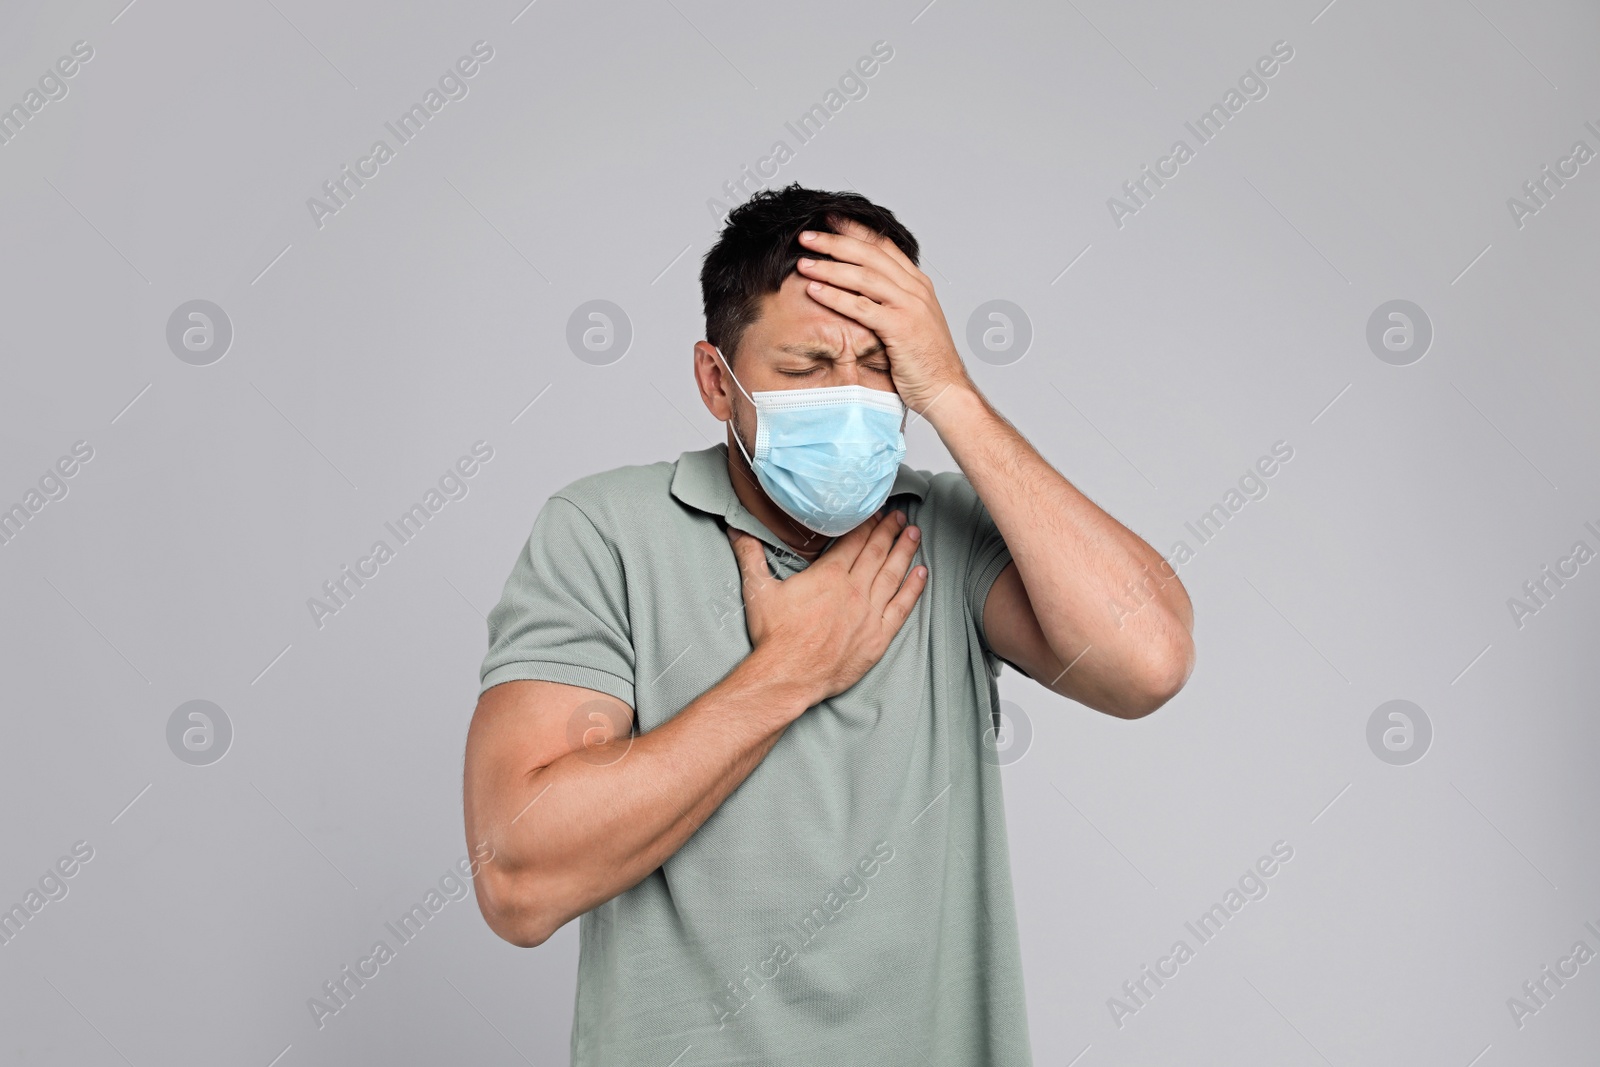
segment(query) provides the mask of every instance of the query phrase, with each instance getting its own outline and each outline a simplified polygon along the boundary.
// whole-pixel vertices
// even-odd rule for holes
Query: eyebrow
[[[789,344],[778,345],[776,350],[792,355],[819,360],[834,361],[838,358],[830,347],[817,342],[798,342]],[[857,361],[886,354],[882,340],[876,340],[857,353]]]

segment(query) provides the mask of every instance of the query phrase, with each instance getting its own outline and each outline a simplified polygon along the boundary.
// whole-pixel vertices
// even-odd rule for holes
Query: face
[[[886,351],[876,335],[853,319],[843,316],[812,299],[805,290],[807,279],[796,272],[786,277],[778,292],[765,295],[758,319],[743,334],[736,359],[728,352],[739,384],[734,384],[708,341],[696,346],[696,374],[705,404],[721,422],[732,418],[739,436],[749,449],[755,439],[756,413],[739,386],[750,392],[856,385],[894,393]]]

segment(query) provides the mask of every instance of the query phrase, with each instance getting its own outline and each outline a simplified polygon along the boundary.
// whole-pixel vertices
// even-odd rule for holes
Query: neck
[[[785,543],[789,549],[809,563],[819,556],[831,539],[796,522],[768,497],[732,436],[730,429],[727,447],[730,481],[737,497],[747,510]]]

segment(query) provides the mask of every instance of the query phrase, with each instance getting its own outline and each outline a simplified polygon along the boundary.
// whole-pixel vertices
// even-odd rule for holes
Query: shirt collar
[[[677,461],[670,491],[674,497],[689,507],[723,518],[728,525],[758,537],[777,549],[788,550],[784,542],[773,534],[742,504],[732,486],[728,462],[728,445],[722,442],[701,450],[684,452]],[[921,501],[929,487],[929,476],[902,463],[899,467],[889,496],[910,495]]]

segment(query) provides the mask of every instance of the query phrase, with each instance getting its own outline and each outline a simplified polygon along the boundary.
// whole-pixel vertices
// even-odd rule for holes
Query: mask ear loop
[[[727,372],[741,392],[748,398],[754,408],[756,403],[735,376],[718,346],[713,345],[714,350],[722,361]],[[754,464],[749,454],[745,449],[736,430],[732,424],[732,417],[730,413],[730,431],[747,463],[754,471]],[[757,416],[759,424],[759,409],[757,409]]]
[[[722,361],[730,376],[735,381],[736,385],[740,390],[751,402],[753,406],[755,402],[748,392],[744,390],[742,385],[735,376],[718,346],[713,345],[713,349]]]

